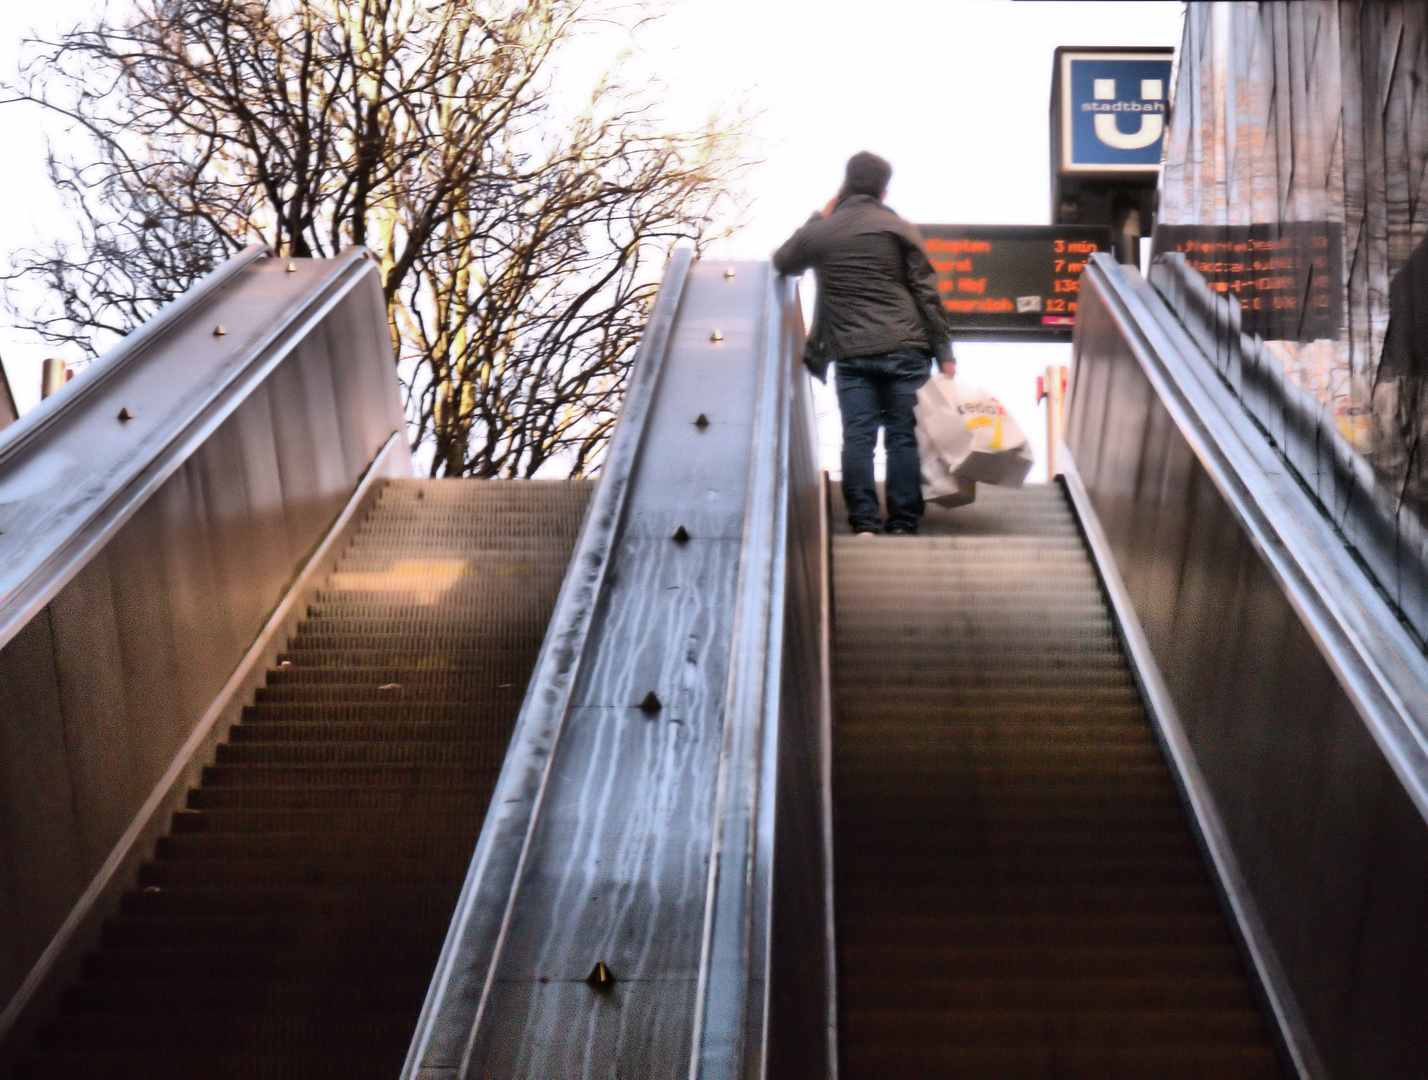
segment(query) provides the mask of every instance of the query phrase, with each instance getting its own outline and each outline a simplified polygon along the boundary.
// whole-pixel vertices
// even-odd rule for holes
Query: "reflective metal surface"
[[[1179,724],[1211,814],[1199,820],[1213,854],[1217,830],[1241,877],[1223,882],[1301,1076],[1418,1078],[1428,1067],[1422,1019],[1428,1011],[1428,663],[1362,568],[1163,299],[1134,273],[1096,256],[1083,277],[1066,442]]]
[[[620,422],[544,645],[404,1074],[422,1077],[763,1076],[771,1060],[788,1063],[788,1075],[827,1076],[827,1006],[820,757],[818,516],[810,408],[797,358],[802,335],[791,285],[762,264],[693,264],[680,253],[668,271],[634,368]],[[812,839],[784,875],[778,845]],[[603,962],[612,980],[588,978]]]
[[[404,428],[383,304],[374,266],[357,251],[327,262],[301,260],[294,274],[256,248],[237,257],[0,436],[0,972],[0,1000],[10,1000],[143,810],[284,595],[385,444]],[[409,471],[409,456],[400,440],[381,468],[390,475]]]
[[[772,930],[768,961],[767,1033],[762,1061],[747,1063],[745,1075],[837,1080],[836,972],[832,912],[831,717],[830,688],[828,535],[824,478],[818,469],[816,422],[808,376],[801,367],[801,326],[781,373],[793,393],[779,461],[786,489],[780,496],[786,554],[775,596],[782,594],[780,641],[770,645],[771,658],[782,652],[776,729],[765,736],[766,752],[777,754],[775,798],[763,800],[762,808],[775,807],[771,827],[767,813],[761,815],[756,862],[773,868],[771,908]],[[785,307],[785,333],[790,308]],[[775,771],[765,764],[765,777]]]

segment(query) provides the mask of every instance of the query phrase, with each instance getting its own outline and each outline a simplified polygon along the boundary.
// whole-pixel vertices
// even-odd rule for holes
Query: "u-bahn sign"
[[[1111,251],[1111,230],[1107,227],[1066,225],[1051,226],[920,225],[927,253],[937,273],[939,294],[955,340],[1071,341],[1073,332],[1080,276],[1087,258],[1096,251]]]
[[[1052,94],[1052,128],[1053,172],[1059,175],[1103,176],[1126,180],[1140,178],[1153,179],[1159,166],[1167,118],[1172,56],[1171,49],[1060,48],[1056,50]]]

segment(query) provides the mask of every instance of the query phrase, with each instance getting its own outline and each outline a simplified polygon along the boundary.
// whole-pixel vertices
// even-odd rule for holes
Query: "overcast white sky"
[[[760,111],[757,130],[766,160],[751,179],[756,201],[746,226],[717,255],[761,259],[836,190],[846,157],[865,148],[888,158],[895,168],[887,203],[914,222],[1043,224],[1049,221],[1048,108],[1052,53],[1056,45],[1178,46],[1184,5],[1178,2],[1107,3],[1058,0],[673,0],[665,17],[638,33],[634,75],[658,80],[671,119],[696,122],[716,105],[741,103]],[[0,259],[63,228],[62,216],[43,167],[45,137],[64,138],[52,120],[23,105],[0,105],[6,162],[0,177]],[[1034,377],[1047,363],[1066,362],[1070,346],[958,345],[960,375],[999,396],[1042,450],[1044,420],[1034,402]],[[21,38],[71,25],[103,6],[95,0],[47,0],[42,6],[8,3],[0,11],[0,78],[14,79]],[[0,312],[0,354],[22,411],[38,399],[38,361],[51,350],[13,330]],[[825,463],[836,461],[836,428],[825,427]],[[821,410],[832,409],[831,396],[822,396]]]

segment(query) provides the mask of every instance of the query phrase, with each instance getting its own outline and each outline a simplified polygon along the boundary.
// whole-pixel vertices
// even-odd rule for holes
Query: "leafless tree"
[[[592,0],[140,0],[129,15],[40,43],[14,96],[42,104],[93,136],[93,161],[50,160],[52,175],[78,211],[80,239],[27,254],[18,273],[45,279],[56,302],[48,310],[18,314],[47,337],[93,350],[105,334],[125,334],[232,252],[257,238],[284,256],[326,256],[352,243],[373,248],[380,262],[414,445],[427,444],[433,475],[528,476],[544,466],[583,475],[598,461],[639,330],[668,250],[679,239],[701,244],[730,212],[745,161],[740,124],[714,119],[698,131],[663,131],[651,93],[630,92],[608,74],[576,101],[560,65],[573,43],[612,20],[647,18],[643,7],[611,11]]]

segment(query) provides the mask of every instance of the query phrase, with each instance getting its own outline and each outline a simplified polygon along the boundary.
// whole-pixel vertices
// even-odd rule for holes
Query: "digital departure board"
[[[1336,338],[1342,326],[1344,300],[1341,225],[1331,221],[1298,221],[1237,225],[1158,225],[1152,250],[1156,254],[1176,252],[1184,254],[1190,266],[1204,276],[1211,289],[1235,297],[1241,305],[1243,330],[1269,340],[1307,341]]]
[[[1090,254],[1112,250],[1111,229],[1094,226],[1034,226],[920,225],[927,254],[937,272],[939,293],[955,340],[1018,340],[1071,341],[1081,272]]]

